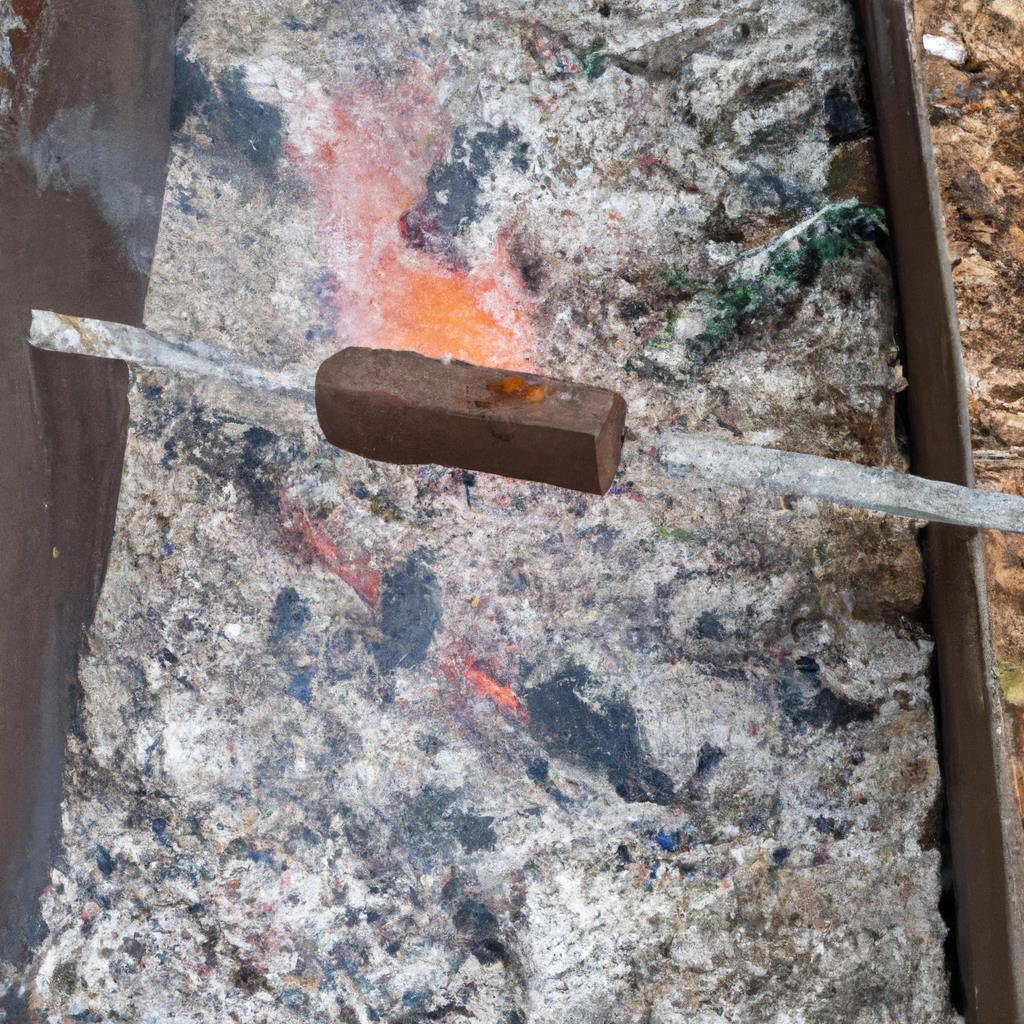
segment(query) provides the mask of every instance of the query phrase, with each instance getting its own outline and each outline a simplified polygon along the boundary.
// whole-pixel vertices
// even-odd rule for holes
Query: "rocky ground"
[[[43,900],[49,934],[22,986],[38,1021],[479,1021],[490,1024],[951,1022],[939,902],[938,775],[929,688],[930,641],[920,621],[922,569],[913,526],[890,519],[672,479],[657,454],[675,426],[882,465],[903,466],[894,410],[903,382],[893,338],[893,296],[850,9],[825,0],[526,2],[352,4],[197,0],[181,35],[172,164],[146,322],[156,330],[199,337],[306,381],[321,359],[345,343],[400,347],[577,378],[621,389],[631,408],[623,469],[605,499],[455,471],[376,465],[328,448],[304,413],[245,393],[141,374],[133,390],[127,461],[111,564],[81,677],[80,714],[70,741],[62,855]]]
[[[924,63],[932,129],[943,196],[970,394],[978,485],[1017,494],[1024,493],[1024,281],[1024,10],[1020,0],[917,0],[916,15],[925,46]],[[1016,726],[1019,752],[1017,783],[1024,801],[1024,581],[1024,542],[1017,536],[993,533],[986,536],[986,562],[993,633],[1007,711]]]

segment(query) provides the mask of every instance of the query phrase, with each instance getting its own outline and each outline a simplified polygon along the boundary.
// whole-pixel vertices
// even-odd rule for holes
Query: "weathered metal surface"
[[[28,340],[33,347],[46,351],[125,361],[134,367],[165,371],[174,376],[184,376],[186,385],[190,377],[200,377],[227,387],[262,392],[265,401],[294,399],[311,409],[315,407],[314,379],[288,370],[275,372],[198,340],[165,337],[140,327],[42,310],[33,310]],[[243,403],[253,401],[251,394]],[[67,366],[80,365],[75,361]]]
[[[24,345],[33,304],[135,322],[141,320],[147,259],[155,241],[169,136],[166,121],[171,91],[174,26],[171,5],[159,0],[0,0],[0,513],[0,964],[0,1012],[11,1022],[21,1020],[19,989],[25,962],[43,933],[37,900],[48,883],[59,835],[64,739],[75,701],[77,653],[97,595],[113,525],[127,417],[125,368],[114,364],[83,366]]]
[[[139,374],[113,560],[82,673],[83,715],[68,763],[64,853],[43,903],[49,934],[23,983],[37,1012],[183,1020],[479,1020],[504,1022],[948,1021],[936,820],[939,787],[929,691],[930,642],[919,616],[922,575],[913,529],[869,515],[702,488],[669,476],[656,453],[672,427],[726,431],[745,440],[900,467],[892,406],[902,382],[893,342],[889,268],[873,242],[880,215],[828,197],[833,148],[867,131],[848,10],[826,2],[563,4],[258,4],[197,2],[182,40],[174,154],[147,320],[156,331],[206,339],[269,370],[314,370],[334,349],[357,340],[571,379],[598,380],[627,397],[637,433],[610,493],[602,500],[485,476],[367,464],[324,443],[315,427],[290,435],[267,403],[229,413],[218,385],[180,386]]]
[[[974,467],[983,486],[1019,495],[1024,494],[1024,368],[1019,341],[1024,324],[1021,283],[1024,279],[1024,253],[1020,232],[1024,150],[1020,111],[1024,95],[1024,6],[1003,0],[987,4],[972,0],[963,3],[931,0],[914,3],[918,33],[927,36],[928,46],[922,68],[946,221],[969,387]],[[1024,540],[987,533],[984,538],[988,598],[992,621],[992,636],[1008,725],[1014,732],[1013,764],[1019,805],[1024,816],[1024,582],[1019,568],[1024,560]]]
[[[807,497],[840,505],[936,523],[982,527],[1016,533],[1024,532],[1024,503],[1012,495],[982,491],[903,473],[808,455],[745,445],[687,432],[672,432],[666,436],[662,454],[667,466],[676,475],[696,473],[711,485],[730,485],[791,497]]]

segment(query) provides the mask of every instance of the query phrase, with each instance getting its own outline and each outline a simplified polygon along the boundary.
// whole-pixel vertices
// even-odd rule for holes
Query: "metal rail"
[[[941,742],[956,901],[956,938],[969,1024],[1013,1024],[1024,1021],[1024,838],[1009,767],[1007,742],[990,638],[981,537],[976,530],[933,523],[924,534],[928,602],[936,644]],[[918,476],[970,485],[973,475],[969,419],[956,308],[939,192],[919,68],[919,51],[910,0],[858,0],[863,38],[876,111],[905,347],[913,470]]]

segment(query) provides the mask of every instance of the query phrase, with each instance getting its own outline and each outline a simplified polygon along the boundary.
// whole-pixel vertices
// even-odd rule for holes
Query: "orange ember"
[[[511,688],[501,683],[483,671],[477,668],[470,662],[464,666],[464,676],[478,694],[491,700],[512,712],[525,721],[526,713],[520,701]]]
[[[440,662],[441,672],[450,683],[456,683],[460,678],[471,686],[476,694],[489,700],[512,713],[524,724],[529,723],[529,714],[511,687],[500,682],[481,668],[470,658],[459,652]]]
[[[531,382],[520,376],[511,375],[496,381],[489,382],[487,386],[489,391],[502,397],[520,399],[535,404],[541,401],[546,393],[546,385],[540,382]]]

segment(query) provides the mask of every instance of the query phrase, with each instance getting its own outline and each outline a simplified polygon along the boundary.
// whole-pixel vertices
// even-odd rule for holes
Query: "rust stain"
[[[12,10],[21,22],[22,27],[12,29],[7,33],[16,67],[20,70],[20,65],[31,44],[32,35],[45,6],[45,0],[10,0]]]
[[[18,78],[22,75],[28,52],[31,47],[33,32],[45,6],[45,0],[11,0],[11,9],[20,23],[9,29],[6,34],[9,47],[10,67],[0,67],[0,91],[12,92]],[[9,102],[3,116],[3,120],[9,122],[16,121],[16,116],[10,111]]]

